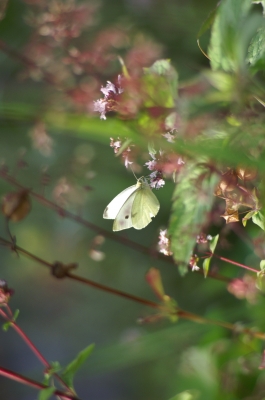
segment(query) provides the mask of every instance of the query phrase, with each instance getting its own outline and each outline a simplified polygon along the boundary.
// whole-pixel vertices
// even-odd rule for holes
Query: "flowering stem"
[[[49,387],[26,377],[20,374],[14,372],[8,369],[1,367],[0,368],[0,375],[4,376],[10,379],[14,380],[18,382],[35,388],[41,390],[45,389]],[[54,395],[59,396],[64,399],[69,400],[81,400],[73,394],[68,394],[56,389],[54,392]]]

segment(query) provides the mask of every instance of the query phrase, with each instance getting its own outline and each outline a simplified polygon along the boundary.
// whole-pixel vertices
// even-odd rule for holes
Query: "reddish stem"
[[[40,352],[29,338],[23,331],[16,323],[12,318],[10,319],[0,307],[0,315],[2,315],[4,319],[5,319],[10,322],[12,327],[24,341],[27,345],[40,361],[46,368],[47,370],[51,369],[51,365],[49,363]],[[74,392],[65,384],[65,383],[60,376],[55,373],[52,375],[68,390],[72,393]]]
[[[0,375],[1,375],[8,378],[18,382],[35,388],[40,390],[45,389],[50,387],[45,385],[44,385],[38,382],[28,378],[20,374],[14,372],[8,369],[1,367],[0,368]],[[68,400],[80,400],[79,398],[74,395],[65,393],[61,391],[56,389],[53,394],[59,396],[62,398]]]
[[[248,266],[234,261],[221,256],[219,256],[214,253],[210,253],[210,255],[215,257],[221,260],[226,262],[240,267],[248,270],[252,272],[257,273],[260,271],[254,268],[252,268]]]

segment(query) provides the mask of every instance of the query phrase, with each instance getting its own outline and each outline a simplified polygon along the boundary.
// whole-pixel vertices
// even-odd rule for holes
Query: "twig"
[[[8,317],[5,313],[1,307],[0,309],[0,315],[5,319],[10,322],[12,327],[24,341],[31,350],[45,367],[46,367],[47,371],[51,370],[52,367],[42,354],[40,352],[29,338],[13,319],[13,317]],[[74,395],[74,393],[66,384],[58,374],[54,373],[53,374],[53,375],[61,384],[63,386],[71,393]],[[10,310],[9,307],[6,309]]]
[[[72,279],[85,284],[92,287],[115,295],[123,298],[137,302],[145,306],[151,307],[156,309],[160,311],[165,311],[167,307],[163,304],[161,304],[144,299],[109,287],[79,276],[68,271],[65,275],[66,278]],[[181,309],[179,307],[175,307],[172,313],[180,318],[189,320],[194,322],[215,325],[220,326],[224,328],[235,332],[238,331],[237,325],[225,322],[208,319]],[[16,250],[20,253],[48,267],[52,270],[54,265],[36,256],[22,248],[16,245]],[[245,328],[240,329],[240,333],[244,333],[260,339],[265,340],[265,333],[252,331],[251,329]],[[0,238],[0,242],[10,246],[13,244],[5,239]]]
[[[0,375],[16,381],[23,384],[28,385],[37,389],[41,390],[49,388],[49,386],[47,386],[17,373],[3,367],[0,367]],[[53,394],[59,396],[62,398],[68,400],[80,400],[79,398],[74,395],[65,393],[61,391],[56,389]]]

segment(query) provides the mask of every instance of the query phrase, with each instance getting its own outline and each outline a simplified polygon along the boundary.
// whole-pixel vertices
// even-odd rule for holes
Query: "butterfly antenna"
[[[135,174],[132,168],[131,169],[131,165],[130,168],[133,174],[137,181],[139,180]]]

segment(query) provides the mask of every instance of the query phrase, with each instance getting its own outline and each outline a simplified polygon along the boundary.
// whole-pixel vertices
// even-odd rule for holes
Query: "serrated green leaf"
[[[197,236],[200,232],[202,227],[207,221],[207,214],[211,209],[214,199],[214,190],[219,180],[219,176],[215,173],[211,173],[205,165],[201,164],[189,163],[184,166],[178,174],[176,186],[173,196],[173,203],[169,226],[169,234],[171,238],[171,248],[175,261],[183,267],[184,264],[187,271],[187,265],[189,261]],[[182,267],[182,273],[184,270]]]
[[[66,366],[62,374],[62,377],[65,383],[71,388],[73,388],[73,379],[75,375],[78,370],[90,355],[94,348],[94,344],[90,345],[80,352],[78,354],[76,358]]]
[[[252,39],[248,49],[248,52],[246,60],[248,62],[252,65],[256,64],[258,60],[259,60],[264,57],[265,49],[265,27],[261,27],[257,32]]]
[[[243,55],[246,50],[244,48],[246,40],[245,36],[248,34],[246,27],[246,18],[251,7],[251,0],[223,0],[218,9],[213,25],[209,49],[209,55],[212,69],[216,70],[221,69],[225,71],[236,71],[245,58]]]
[[[263,214],[259,211],[258,212],[254,212],[256,213],[252,216],[252,219],[253,223],[254,223],[259,226],[263,231],[264,229],[264,218]]]
[[[265,260],[261,260],[260,263],[260,268],[261,270],[265,270]]]
[[[39,392],[38,399],[39,400],[49,400],[53,394],[56,390],[56,388],[54,387],[50,387],[43,389]]]

